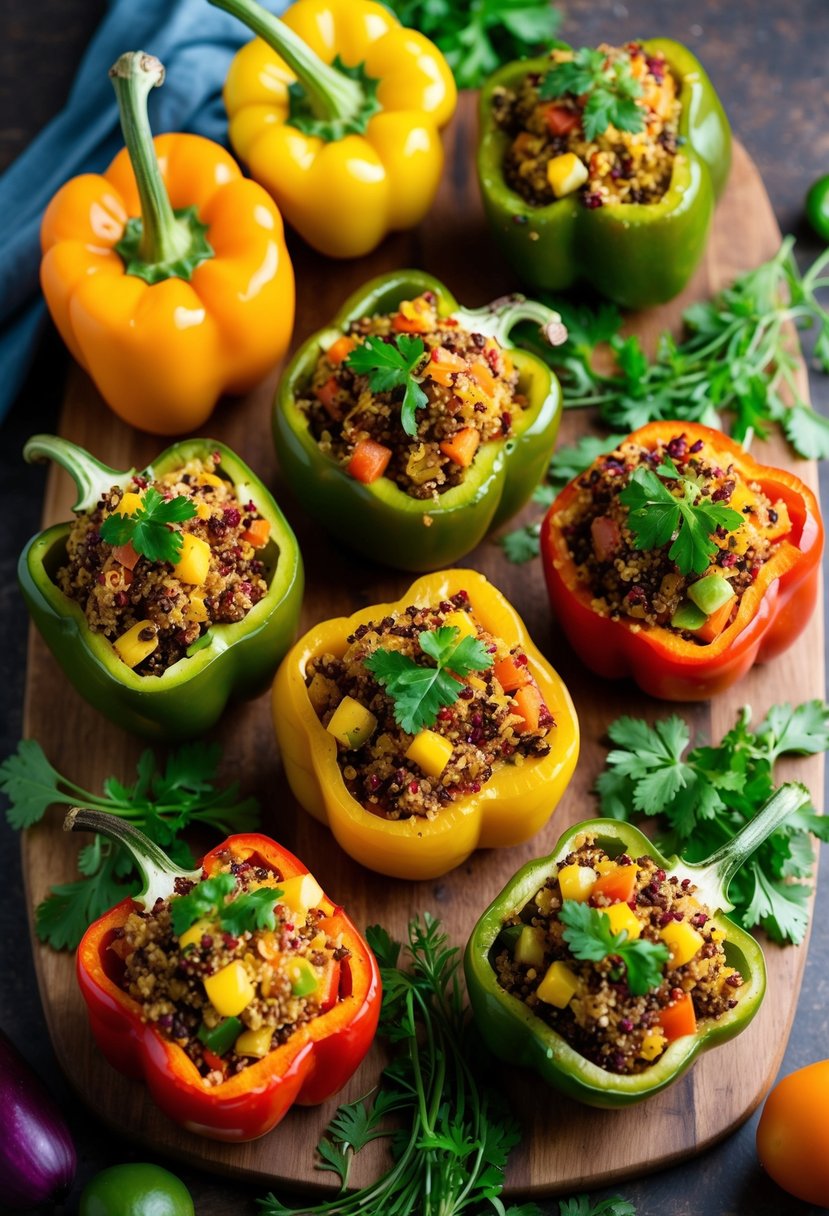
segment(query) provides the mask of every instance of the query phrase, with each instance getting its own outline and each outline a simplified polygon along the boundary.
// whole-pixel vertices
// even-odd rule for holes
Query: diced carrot
[[[697,1025],[693,1003],[690,993],[685,993],[682,997],[660,1012],[658,1016],[658,1021],[665,1037],[669,1042],[685,1035],[692,1035],[696,1033]]]
[[[440,443],[439,448],[448,458],[461,467],[468,467],[472,462],[480,442],[480,433],[475,427],[466,427],[459,431],[449,439]]]
[[[496,382],[487,364],[482,360],[476,360],[471,366],[469,372],[470,376],[484,392],[490,398],[494,397],[497,390]]]
[[[427,319],[420,317],[415,317],[409,318],[400,313],[395,313],[392,319],[392,327],[396,332],[403,333],[426,333],[430,332],[432,327]]]
[[[452,387],[452,377],[459,372],[467,369],[467,365],[464,359],[443,347],[439,346],[432,350],[430,361],[426,368],[426,374],[433,381],[445,387]]]
[[[368,485],[383,475],[391,458],[392,453],[390,449],[370,439],[363,439],[356,444],[351,458],[346,467],[346,471],[357,480]]]
[[[713,642],[722,632],[728,624],[736,598],[735,594],[716,610],[710,614],[704,624],[694,631],[695,635],[702,641],[706,643]]]
[[[601,895],[611,903],[628,902],[633,898],[636,883],[637,867],[632,865],[618,867],[599,877],[593,885],[590,891],[591,900],[595,895]]]
[[[531,683],[532,679],[528,667],[518,665],[510,655],[494,663],[493,673],[505,692],[511,692]]]
[[[423,296],[418,296],[414,300],[401,302],[398,312],[392,318],[392,327],[396,332],[411,333],[426,333],[434,329],[436,320],[434,306]]]
[[[139,555],[135,550],[131,541],[128,541],[125,545],[117,546],[113,549],[113,555],[114,559],[129,570],[133,570],[139,559]]]
[[[552,104],[544,108],[543,117],[548,129],[552,135],[559,136],[568,134],[580,128],[581,122],[579,114],[564,106]]]
[[[326,358],[331,364],[336,366],[343,362],[357,345],[356,340],[352,337],[348,335],[342,335],[330,346],[326,352]]]
[[[340,404],[340,387],[336,378],[332,375],[324,384],[314,390],[315,395],[329,415],[336,421],[342,417],[342,410]]]
[[[270,522],[264,519],[258,519],[253,521],[241,535],[242,539],[256,548],[261,548],[266,545],[269,537],[270,529]]]
[[[536,685],[531,683],[517,690],[512,700],[512,712],[520,716],[523,720],[523,724],[517,728],[523,731],[532,731],[538,729],[541,709],[544,703],[540,692]]]

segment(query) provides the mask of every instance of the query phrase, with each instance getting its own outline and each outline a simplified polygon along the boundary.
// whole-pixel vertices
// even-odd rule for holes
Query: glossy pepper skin
[[[88,372],[108,406],[127,423],[154,434],[176,435],[200,429],[223,393],[248,393],[285,354],[293,328],[294,279],[279,212],[264,188],[244,178],[234,160],[220,145],[191,134],[163,134],[151,140],[146,119],[146,99],[127,102],[126,147],[103,174],[86,174],[66,182],[47,207],[41,229],[41,283],[52,318],[74,358]],[[163,80],[163,67],[145,55],[135,70],[139,80],[118,81],[124,88],[149,88]],[[136,217],[143,236],[135,245]]]
[[[460,865],[477,848],[504,847],[522,843],[540,830],[552,814],[571,777],[578,757],[579,731],[575,710],[563,682],[529,639],[521,619],[503,596],[478,572],[456,568],[419,578],[396,603],[373,605],[349,617],[325,621],[308,632],[290,652],[279,669],[273,688],[274,725],[285,771],[295,797],[305,810],[329,827],[346,853],[370,869],[395,877],[419,880],[437,877]],[[447,805],[434,819],[386,820],[368,811],[349,794],[337,762],[337,743],[320,722],[306,692],[305,673],[309,659],[325,653],[342,654],[348,636],[361,624],[401,611],[410,604],[427,605],[448,599],[462,589],[468,593],[473,615],[485,629],[527,653],[530,670],[555,721],[546,738],[552,749],[547,756],[527,761],[520,767],[503,764],[477,794],[466,795]]]
[[[373,0],[297,0],[279,20],[250,0],[210,0],[247,23],[259,37],[242,49],[232,62],[224,92],[231,144],[257,181],[273,196],[288,222],[318,251],[336,258],[360,257],[375,248],[389,231],[413,227],[424,217],[434,198],[444,162],[440,131],[455,110],[456,92],[453,76],[441,52],[419,32],[404,28],[387,8]]]
[[[556,518],[578,492],[578,478],[563,489],[549,510],[541,529],[541,554],[551,605],[573,649],[590,669],[604,678],[632,677],[647,694],[667,700],[703,700],[722,691],[742,677],[757,662],[767,662],[791,645],[803,630],[814,608],[819,588],[823,527],[816,496],[800,479],[788,471],[759,464],[736,442],[708,427],[693,423],[655,422],[634,431],[626,440],[650,448],[668,442],[681,430],[690,445],[700,439],[726,454],[747,480],[758,482],[771,501],[784,500],[792,522],[792,532],[775,545],[772,557],[761,568],[756,580],[741,597],[735,619],[713,642],[704,645],[684,640],[678,632],[663,627],[647,627],[624,617],[616,621],[593,610],[589,590],[577,582],[575,566]]]
[[[108,947],[131,912],[142,905],[127,898],[89,927],[78,949],[76,967],[78,982],[87,1006],[92,1032],[103,1055],[120,1073],[145,1082],[155,1102],[167,1116],[190,1131],[214,1139],[231,1142],[248,1141],[269,1132],[294,1105],[316,1105],[336,1093],[354,1072],[373,1040],[380,1009],[380,982],[375,958],[345,913],[326,897],[321,905],[332,923],[331,933],[341,933],[351,955],[342,965],[339,998],[332,1008],[299,1027],[284,1044],[216,1087],[207,1084],[185,1052],[141,1018],[141,1006],[116,984],[118,960]],[[231,856],[246,857],[251,851],[285,878],[306,873],[308,868],[287,850],[264,835],[248,834],[232,836],[203,857],[202,872],[208,878]]]
[[[704,251],[715,202],[724,187],[730,165],[731,139],[727,118],[703,67],[687,48],[669,39],[652,39],[642,43],[646,53],[663,55],[678,84],[681,107],[678,132],[684,140],[676,156],[669,189],[658,204],[609,204],[592,210],[585,207],[575,193],[543,207],[533,207],[509,187],[504,178],[503,162],[511,138],[493,122],[492,98],[496,88],[517,88],[528,73],[546,74],[551,62],[546,56],[507,65],[493,75],[482,90],[480,105],[480,138],[477,161],[484,208],[495,237],[520,279],[530,288],[559,291],[583,280],[623,307],[636,309],[667,301],[684,289]]]
[[[440,317],[456,315],[461,323],[493,334],[506,345],[511,315],[555,319],[557,315],[529,301],[523,315],[520,301],[496,301],[490,309],[465,311],[441,282],[419,270],[403,270],[371,280],[349,298],[327,328],[313,335],[297,352],[286,369],[277,394],[273,419],[274,438],[281,469],[287,482],[307,513],[336,537],[374,561],[418,573],[453,564],[524,506],[544,471],[556,439],[562,411],[562,394],[557,378],[538,357],[509,345],[509,354],[520,373],[520,389],[530,399],[528,408],[513,416],[513,432],[507,441],[492,440],[480,447],[461,484],[441,494],[438,501],[413,498],[386,476],[364,485],[335,460],[322,452],[297,401],[306,393],[318,358],[352,322],[373,314],[394,312],[401,302],[431,290],[437,298]]]
[[[781,786],[743,833],[735,837],[707,862],[692,864],[659,853],[648,838],[633,825],[612,819],[594,819],[577,824],[562,835],[550,855],[527,864],[518,871],[477,921],[465,949],[464,966],[468,993],[476,1024],[493,1053],[508,1064],[529,1068],[555,1089],[590,1106],[612,1108],[627,1106],[659,1092],[678,1078],[701,1052],[731,1038],[744,1029],[757,1012],[766,988],[766,972],[762,950],[754,938],[723,913],[734,906],[727,899],[727,884],[745,859],[787,816],[808,803],[808,792],[800,785]],[[589,831],[608,855],[649,856],[670,875],[688,876],[699,887],[698,900],[716,914],[710,920],[725,933],[726,959],[745,979],[736,1006],[715,1021],[698,1023],[697,1033],[675,1038],[655,1061],[639,1074],[614,1074],[589,1061],[521,1000],[499,985],[492,960],[499,934],[511,917],[518,915],[564,858],[576,848],[577,837]]]
[[[252,500],[270,525],[269,543],[261,552],[268,571],[269,591],[240,622],[216,625],[194,643],[189,656],[172,665],[161,677],[141,676],[120,660],[108,639],[90,630],[81,606],[66,596],[53,579],[65,558],[70,523],[58,524],[33,537],[22,551],[18,567],[19,582],[32,619],[63,670],[80,694],[104,715],[131,732],[162,741],[198,737],[217,722],[229,699],[259,695],[294,638],[298,624],[304,581],[302,561],[294,535],[268,490],[236,454],[214,439],[188,439],[167,449],[143,472],[150,480],[183,465],[190,459],[219,453],[218,472],[228,478],[243,503]],[[31,438],[23,451],[28,460],[51,458],[62,464],[73,477],[79,490],[75,511],[89,510],[115,484],[126,484],[133,474],[111,469],[65,439],[44,435]]]

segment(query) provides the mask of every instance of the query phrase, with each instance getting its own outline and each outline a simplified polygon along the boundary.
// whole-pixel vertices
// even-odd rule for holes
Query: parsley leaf
[[[201,919],[216,917],[222,929],[236,936],[259,929],[273,929],[275,925],[274,906],[283,892],[280,888],[273,886],[262,887],[238,895],[229,902],[224,902],[237,888],[236,877],[230,873],[221,873],[197,883],[188,894],[174,898],[170,905],[173,931],[178,938]]]
[[[221,873],[197,883],[188,894],[172,899],[170,906],[173,931],[176,936],[180,936],[199,920],[214,915],[224,902],[224,898],[236,889],[236,877],[230,873]]]
[[[586,98],[582,115],[582,122],[585,138],[590,142],[612,125],[619,130],[635,133],[645,130],[644,113],[634,100],[642,95],[642,86],[632,75],[629,56],[610,58],[601,51],[590,48],[581,48],[573,53],[572,59],[555,63],[546,74],[538,90],[541,99],[568,96]]]
[[[632,995],[642,995],[659,986],[663,977],[663,969],[669,958],[669,948],[663,943],[654,943],[645,938],[630,940],[626,929],[613,935],[608,916],[601,910],[577,901],[565,900],[559,913],[559,919],[565,926],[563,937],[575,959],[598,962],[609,956],[618,956],[625,967],[628,987]]]
[[[498,541],[503,550],[508,561],[517,564],[523,564],[538,556],[540,552],[540,521],[513,530],[500,537]]]
[[[461,638],[457,626],[443,626],[433,631],[422,631],[418,638],[421,651],[435,661],[436,667],[422,665],[400,652],[377,648],[364,661],[364,665],[385,689],[394,702],[395,721],[409,734],[416,734],[422,729],[433,726],[440,708],[451,706],[457,699],[463,686],[461,679],[472,672],[487,669],[493,665],[493,658],[478,639],[467,635]]]
[[[426,405],[428,398],[415,377],[415,373],[422,362],[425,351],[425,344],[421,338],[411,335],[402,334],[388,342],[375,335],[370,335],[352,350],[344,364],[357,374],[367,375],[369,386],[373,392],[387,392],[404,387],[401,411],[401,423],[406,434],[413,437],[417,434],[416,410]]]
[[[628,522],[637,549],[655,549],[672,541],[668,555],[682,573],[704,573],[719,548],[710,536],[719,526],[731,531],[743,524],[742,516],[733,509],[703,498],[696,479],[680,473],[671,459],[666,456],[656,471],[639,466],[632,472],[627,486],[619,493],[619,501],[628,508]],[[676,496],[664,483],[661,478],[675,481],[682,494]]]
[[[274,907],[283,892],[279,887],[266,886],[241,894],[219,909],[219,921],[223,929],[237,937],[245,931],[273,930],[275,926]]]
[[[113,513],[105,518],[100,529],[101,539],[114,546],[120,546],[132,542],[135,552],[151,561],[176,563],[180,557],[182,545],[182,533],[171,528],[172,524],[182,522],[196,516],[196,506],[188,496],[178,496],[168,500],[154,487],[149,487],[142,496],[142,505],[132,514]]]
[[[587,1195],[581,1195],[574,1198],[560,1201],[559,1210],[559,1216],[636,1216],[636,1210],[633,1204],[619,1196],[613,1196],[600,1201],[592,1206]]]
[[[83,850],[84,858],[83,878],[69,883],[54,885],[49,894],[35,909],[35,930],[39,939],[57,950],[75,950],[88,926],[123,899],[140,891],[141,886],[130,855],[114,843],[105,841],[97,851],[91,846]]]

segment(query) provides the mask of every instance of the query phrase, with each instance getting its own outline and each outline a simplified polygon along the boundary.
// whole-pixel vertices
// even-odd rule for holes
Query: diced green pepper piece
[[[203,1022],[196,1035],[204,1046],[219,1056],[225,1055],[235,1043],[236,1039],[242,1030],[242,1021],[236,1016],[225,1018],[214,1027],[208,1028]]]
[[[717,574],[710,574],[691,584],[688,589],[688,597],[706,616],[710,615],[732,598],[735,592],[727,579]]]
[[[291,984],[292,993],[296,996],[306,996],[311,994],[317,989],[319,981],[316,971],[307,959],[300,957],[291,961],[288,967],[288,974]]]
[[[707,614],[689,600],[685,600],[677,609],[671,619],[671,625],[677,629],[694,631],[700,628],[707,619]]]

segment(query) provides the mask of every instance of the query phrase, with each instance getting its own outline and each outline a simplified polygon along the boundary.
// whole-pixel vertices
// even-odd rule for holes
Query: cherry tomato
[[[820,1207],[829,1207],[829,1059],[805,1067],[783,1078],[772,1090],[766,1100],[757,1131],[757,1149],[761,1164],[778,1185],[797,1198]]]
[[[812,227],[819,237],[829,243],[829,175],[825,175],[814,182],[806,197],[806,209],[807,217]]]
[[[176,1176],[159,1166],[148,1163],[129,1163],[108,1168],[99,1173],[87,1184],[80,1198],[79,1216],[194,1216],[194,1206],[188,1190]]]

